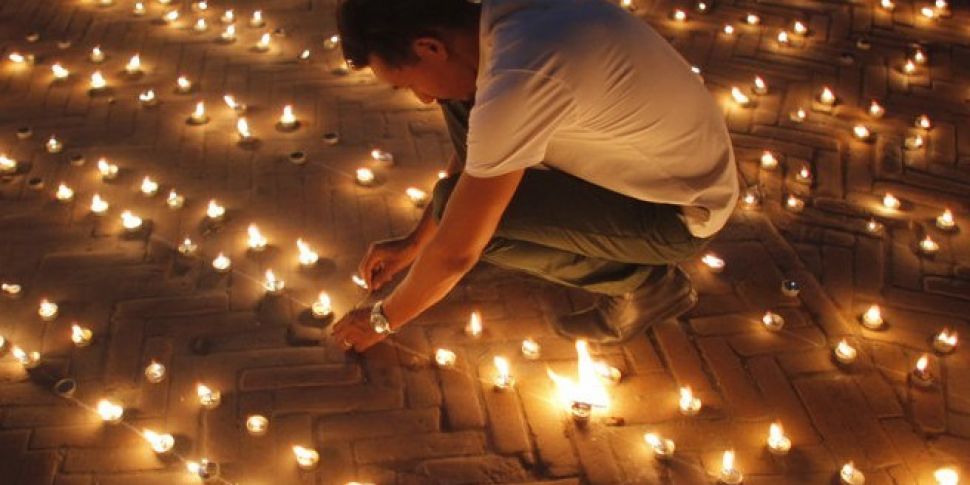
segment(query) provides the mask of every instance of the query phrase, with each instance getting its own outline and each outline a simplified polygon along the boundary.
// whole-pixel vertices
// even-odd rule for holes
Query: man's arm
[[[478,178],[463,174],[450,198],[444,214],[433,235],[421,251],[404,280],[384,301],[384,311],[392,326],[396,328],[411,320],[444,297],[477,262],[482,252],[492,237],[505,210],[512,198],[522,178],[524,170],[518,170],[504,175],[488,178]]]

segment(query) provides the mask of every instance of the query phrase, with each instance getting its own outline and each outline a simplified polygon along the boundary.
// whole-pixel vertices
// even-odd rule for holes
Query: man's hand
[[[383,340],[387,336],[376,333],[373,329],[370,322],[370,316],[371,308],[367,307],[352,310],[333,325],[332,333],[332,337],[337,344],[349,351],[354,350],[358,352],[363,352]]]
[[[408,267],[414,260],[418,251],[410,237],[387,240],[371,244],[366,254],[359,265],[359,274],[365,281],[369,289],[375,291],[379,289],[401,271]]]

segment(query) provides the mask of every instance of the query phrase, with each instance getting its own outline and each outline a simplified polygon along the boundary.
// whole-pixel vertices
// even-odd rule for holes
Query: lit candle
[[[319,258],[318,254],[305,242],[301,239],[298,239],[296,243],[299,251],[298,261],[302,266],[307,267],[316,264]]]
[[[915,62],[911,59],[907,59],[902,68],[904,73],[910,75],[915,73],[917,69]]]
[[[74,190],[62,182],[55,193],[55,197],[58,201],[63,202],[68,202],[73,200],[74,194]]]
[[[759,191],[757,187],[750,187],[745,190],[744,196],[743,194],[742,199],[742,207],[749,210],[757,208],[760,204],[760,198]]]
[[[679,408],[681,413],[687,416],[693,416],[699,413],[702,407],[702,403],[700,399],[694,395],[690,386],[685,386],[680,388]]]
[[[901,204],[900,200],[891,194],[887,192],[884,196],[882,202],[884,208],[892,210],[900,209]]]
[[[781,330],[784,326],[785,322],[784,318],[780,315],[771,311],[767,311],[762,317],[762,323],[768,330],[775,331]]]
[[[702,13],[706,13],[708,10],[708,4],[705,2],[697,2],[695,7],[698,11]]]
[[[893,0],[881,0],[880,5],[884,10],[891,11],[895,9],[895,4]]]
[[[392,153],[388,151],[376,148],[371,150],[370,155],[372,159],[382,165],[393,165],[394,161],[394,157]]]
[[[179,245],[177,249],[179,253],[185,256],[191,255],[197,250],[197,245],[187,236]]]
[[[209,219],[215,220],[219,220],[223,218],[226,212],[225,207],[219,204],[215,199],[211,199],[208,204],[206,214]]]
[[[723,30],[724,34],[729,35],[733,35],[735,28],[730,24],[726,24],[723,26]]]
[[[934,478],[938,485],[959,485],[959,475],[956,470],[949,468],[940,468],[934,471]]]
[[[340,43],[340,35],[334,34],[324,40],[323,45],[325,49],[331,50],[335,49]]]
[[[262,235],[258,227],[254,224],[250,224],[247,229],[248,237],[247,244],[250,250],[258,252],[263,251],[268,244],[267,238]]]
[[[707,253],[701,259],[702,263],[706,265],[712,273],[720,273],[724,269],[725,265],[725,261],[713,253]]]
[[[427,193],[422,190],[418,189],[414,187],[410,187],[406,190],[406,194],[409,200],[417,207],[423,207],[426,203],[428,199]]]
[[[937,17],[937,12],[933,7],[925,6],[920,9],[920,14],[927,19],[932,20]]]
[[[190,116],[190,123],[199,125],[207,123],[209,119],[206,113],[205,107],[203,101],[198,101],[193,112]]]
[[[448,172],[445,170],[439,170],[437,174],[437,178],[440,180],[442,180],[448,177]]]
[[[790,113],[789,116],[790,120],[796,123],[800,123],[804,122],[807,117],[807,112],[802,108],[798,108]]]
[[[721,469],[719,475],[719,482],[730,485],[736,485],[741,483],[743,479],[743,476],[741,472],[735,468],[735,454],[733,450],[729,450],[723,452]]]
[[[143,221],[140,217],[127,210],[125,210],[120,216],[122,220],[122,225],[127,231],[132,232],[139,229],[142,225]]]
[[[252,140],[252,134],[249,128],[247,120],[243,117],[236,121],[237,132],[241,142],[246,142]]]
[[[204,12],[208,9],[208,5],[207,1],[203,0],[193,3],[192,8],[198,11]]]
[[[477,338],[481,336],[483,331],[483,327],[481,315],[478,311],[473,311],[470,316],[469,320],[465,328],[465,332],[468,336]]]
[[[644,440],[650,448],[655,458],[662,461],[670,458],[673,454],[675,450],[675,444],[672,440],[661,437],[654,433],[646,433],[644,436]]]
[[[919,134],[915,134],[906,137],[904,141],[904,147],[908,150],[917,150],[921,149],[924,145],[924,141],[923,137]]]
[[[882,224],[877,221],[873,218],[866,223],[866,228],[867,232],[875,234],[881,232],[882,228]]]
[[[186,462],[186,467],[189,472],[199,477],[201,480],[206,481],[216,475],[218,471],[218,465],[205,458],[201,458],[199,462],[190,461]]]
[[[143,195],[148,196],[153,196],[157,193],[159,186],[157,182],[153,180],[150,176],[145,176],[140,186],[140,190]]]
[[[916,127],[924,130],[928,130],[932,129],[933,125],[931,120],[928,115],[922,114],[916,118],[914,123]]]
[[[235,20],[235,15],[233,9],[226,9],[220,18],[220,21],[225,24],[232,24]]]
[[[69,77],[69,70],[65,68],[59,63],[54,63],[51,68],[53,76],[55,80],[63,80]]]
[[[231,260],[221,252],[213,259],[212,264],[213,268],[218,272],[223,273],[227,272],[231,267]]]
[[[631,11],[635,10],[635,6],[633,2],[633,0],[620,0],[620,6],[626,10]]]
[[[175,189],[171,189],[166,199],[166,205],[171,209],[178,209],[184,205],[185,197],[177,193]]]
[[[239,103],[232,95],[224,95],[223,99],[225,103],[229,108],[233,110],[238,114],[242,114],[246,109],[246,105]]]
[[[683,22],[687,20],[687,15],[685,11],[681,9],[674,9],[671,15],[672,19],[678,22]]]
[[[773,422],[769,428],[769,434],[767,440],[767,445],[771,453],[777,455],[786,455],[791,449],[792,444],[790,438],[785,435],[782,425],[778,422]]]
[[[911,374],[911,379],[913,383],[919,386],[924,387],[931,385],[933,382],[933,376],[931,372],[928,368],[928,358],[927,354],[922,354],[917,361],[915,366]]]
[[[134,54],[129,60],[125,68],[126,72],[131,75],[135,75],[141,73],[141,63],[139,54]]]
[[[871,100],[870,105],[868,111],[869,115],[875,118],[881,118],[885,113],[885,109],[875,100]]]
[[[71,338],[72,342],[78,347],[85,347],[90,344],[93,336],[93,332],[90,329],[82,327],[76,323],[73,323],[71,329],[72,329]]]
[[[9,54],[8,59],[12,62],[16,64],[22,64],[27,61],[27,57],[17,52],[12,52],[14,53]]]
[[[175,9],[167,12],[162,16],[163,21],[167,23],[173,23],[178,20],[179,16],[179,10]]]
[[[26,369],[32,369],[39,366],[41,358],[40,353],[36,351],[32,351],[28,352],[15,345],[11,348],[11,353],[15,360],[19,363]]]
[[[236,27],[233,25],[228,25],[220,35],[220,39],[226,42],[230,42],[235,40],[236,36]]]
[[[922,253],[928,255],[932,255],[936,253],[939,249],[939,244],[936,242],[927,234],[921,242],[920,240],[919,247]]]
[[[871,305],[863,314],[861,318],[861,322],[865,327],[873,330],[877,330],[883,327],[884,321],[881,314],[881,308],[877,305]]]
[[[834,350],[834,354],[838,362],[845,364],[851,364],[856,360],[858,352],[844,337],[837,345]]]
[[[266,51],[270,48],[271,38],[271,34],[267,32],[262,35],[256,45],[255,48],[260,51]]]
[[[38,315],[45,321],[52,321],[57,318],[58,312],[58,305],[51,301],[46,298],[41,300],[38,309]]]
[[[248,433],[253,436],[263,436],[268,430],[269,421],[264,415],[254,414],[247,417],[246,426]]]
[[[745,18],[745,22],[749,25],[758,25],[760,22],[760,17],[756,14],[752,13],[748,13]]]
[[[760,95],[765,95],[768,91],[768,87],[764,80],[759,76],[755,76],[754,80],[753,89],[753,93]]]
[[[285,287],[285,281],[277,278],[272,270],[268,269],[265,273],[265,280],[263,286],[267,293],[272,295],[276,295],[282,292]]]
[[[836,103],[837,99],[834,93],[828,86],[824,86],[817,99],[819,103],[828,106],[832,106]]]
[[[935,0],[934,5],[935,9],[937,10],[937,14],[941,16],[946,17],[950,16],[951,12],[949,10],[949,4],[947,0]]]
[[[451,367],[455,364],[457,358],[456,354],[452,351],[448,349],[443,348],[439,348],[435,350],[434,360],[438,367],[446,368]]]
[[[252,14],[249,21],[249,25],[252,27],[260,27],[266,24],[263,18],[261,10],[255,10]]]
[[[844,464],[839,473],[842,484],[847,485],[863,485],[865,482],[865,477],[863,473],[854,467],[854,463],[850,461],[850,462]]]
[[[206,18],[198,18],[194,25],[193,26],[193,30],[197,32],[203,32],[207,30],[208,29],[208,25],[205,19]]]
[[[279,127],[287,129],[291,129],[297,126],[297,119],[293,113],[293,109],[291,105],[285,105],[282,112],[281,116],[279,120]]]
[[[103,62],[105,58],[105,54],[104,53],[99,46],[95,46],[90,53],[89,58],[92,62],[97,63]]]
[[[136,1],[133,6],[132,13],[137,16],[143,16],[146,12],[146,8],[143,1]]]
[[[507,390],[512,388],[514,384],[514,379],[511,374],[508,360],[500,356],[495,356],[493,362],[496,369],[496,374],[494,382],[494,388],[497,390]]]
[[[915,63],[919,65],[923,65],[927,63],[928,59],[925,53],[921,49],[917,48],[912,55],[912,59]]]
[[[860,140],[865,141],[869,140],[871,136],[871,132],[867,126],[859,124],[853,127],[853,134],[856,138]]]
[[[936,226],[941,229],[946,230],[953,230],[956,226],[953,214],[950,209],[945,209],[936,219]]]
[[[597,376],[608,384],[614,385],[619,383],[622,379],[622,373],[619,369],[608,364],[602,361],[596,361],[594,364],[594,371]]]
[[[362,277],[357,274],[353,274],[351,277],[352,282],[358,287],[364,290],[368,290],[368,286],[366,281]]]
[[[166,367],[162,364],[154,360],[153,360],[144,368],[144,374],[146,379],[149,383],[156,384],[161,382],[165,379],[166,373]]]
[[[799,212],[803,210],[805,205],[805,201],[794,195],[789,195],[786,200],[786,208],[793,212]]]
[[[357,183],[363,186],[368,186],[373,184],[375,180],[375,176],[372,170],[368,168],[363,167],[356,170],[356,177]]]
[[[735,86],[731,88],[731,95],[735,103],[742,107],[747,107],[752,103],[749,97],[743,93],[741,89]]]
[[[201,406],[206,409],[214,409],[221,403],[221,392],[212,389],[206,385],[201,383],[197,385],[197,396]]]
[[[298,59],[302,61],[308,61],[311,55],[311,50],[309,49],[305,49],[301,51],[302,52],[298,55]]]
[[[329,317],[332,313],[331,297],[325,292],[320,292],[317,299],[311,304],[311,314],[316,318],[321,319]]]
[[[794,33],[800,36],[805,36],[808,32],[808,28],[803,22],[799,21],[795,21],[793,25],[793,29]]]
[[[311,470],[317,467],[319,459],[319,455],[317,451],[313,449],[300,446],[294,446],[292,447],[298,467],[302,470]]]
[[[776,39],[779,45],[786,46],[790,45],[790,38],[788,32],[785,30],[781,30],[777,35]]]
[[[5,296],[12,297],[16,297],[21,293],[22,289],[21,285],[13,283],[8,283],[4,282],[0,284],[0,290]]]
[[[796,174],[796,181],[803,183],[812,183],[812,175],[810,169],[807,167],[802,167]]]
[[[153,89],[147,89],[139,94],[139,100],[143,105],[148,106],[152,106],[157,104],[157,98]]]
[[[16,161],[7,157],[6,154],[0,154],[0,174],[11,174],[16,172],[18,168],[18,165]]]
[[[524,357],[531,360],[537,359],[541,353],[541,348],[539,343],[535,340],[531,338],[527,338],[522,341],[521,346],[521,352]]]
[[[186,76],[182,75],[177,78],[176,85],[176,92],[184,94],[190,92],[192,88],[192,83]]]
[[[153,451],[157,454],[167,454],[174,448],[174,438],[171,434],[163,433],[157,433],[148,429],[143,429],[143,436],[150,445]]]
[[[91,75],[90,86],[91,91],[98,91],[102,90],[107,87],[107,82],[100,71],[96,71]]]
[[[114,424],[120,422],[123,416],[124,412],[123,406],[107,399],[101,399],[97,404],[96,408],[103,421]]]
[[[958,342],[958,336],[956,331],[951,332],[948,328],[943,328],[935,337],[933,341],[933,347],[937,352],[945,354],[953,351]]]

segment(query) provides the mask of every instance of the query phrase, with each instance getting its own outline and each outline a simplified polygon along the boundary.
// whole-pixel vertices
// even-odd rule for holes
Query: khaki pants
[[[709,240],[692,236],[681,218],[679,206],[644,202],[603,188],[557,170],[528,169],[501,220],[495,234],[482,255],[482,260],[504,268],[522,271],[561,284],[609,295],[618,295],[632,291],[643,284],[653,269],[682,261],[698,253]],[[442,106],[458,156],[464,158],[469,106],[465,103],[443,102]],[[434,188],[432,206],[434,216],[439,221],[458,179],[457,175],[439,181]]]

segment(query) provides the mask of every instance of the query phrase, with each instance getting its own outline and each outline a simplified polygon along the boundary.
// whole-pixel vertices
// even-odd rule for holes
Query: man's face
[[[417,62],[393,68],[377,55],[371,54],[369,64],[375,76],[380,80],[396,88],[410,89],[422,103],[429,104],[439,100],[470,100],[474,98],[476,72],[466,64],[462,64],[457,57],[440,40],[432,38],[424,38],[413,41],[412,47],[417,57]]]

